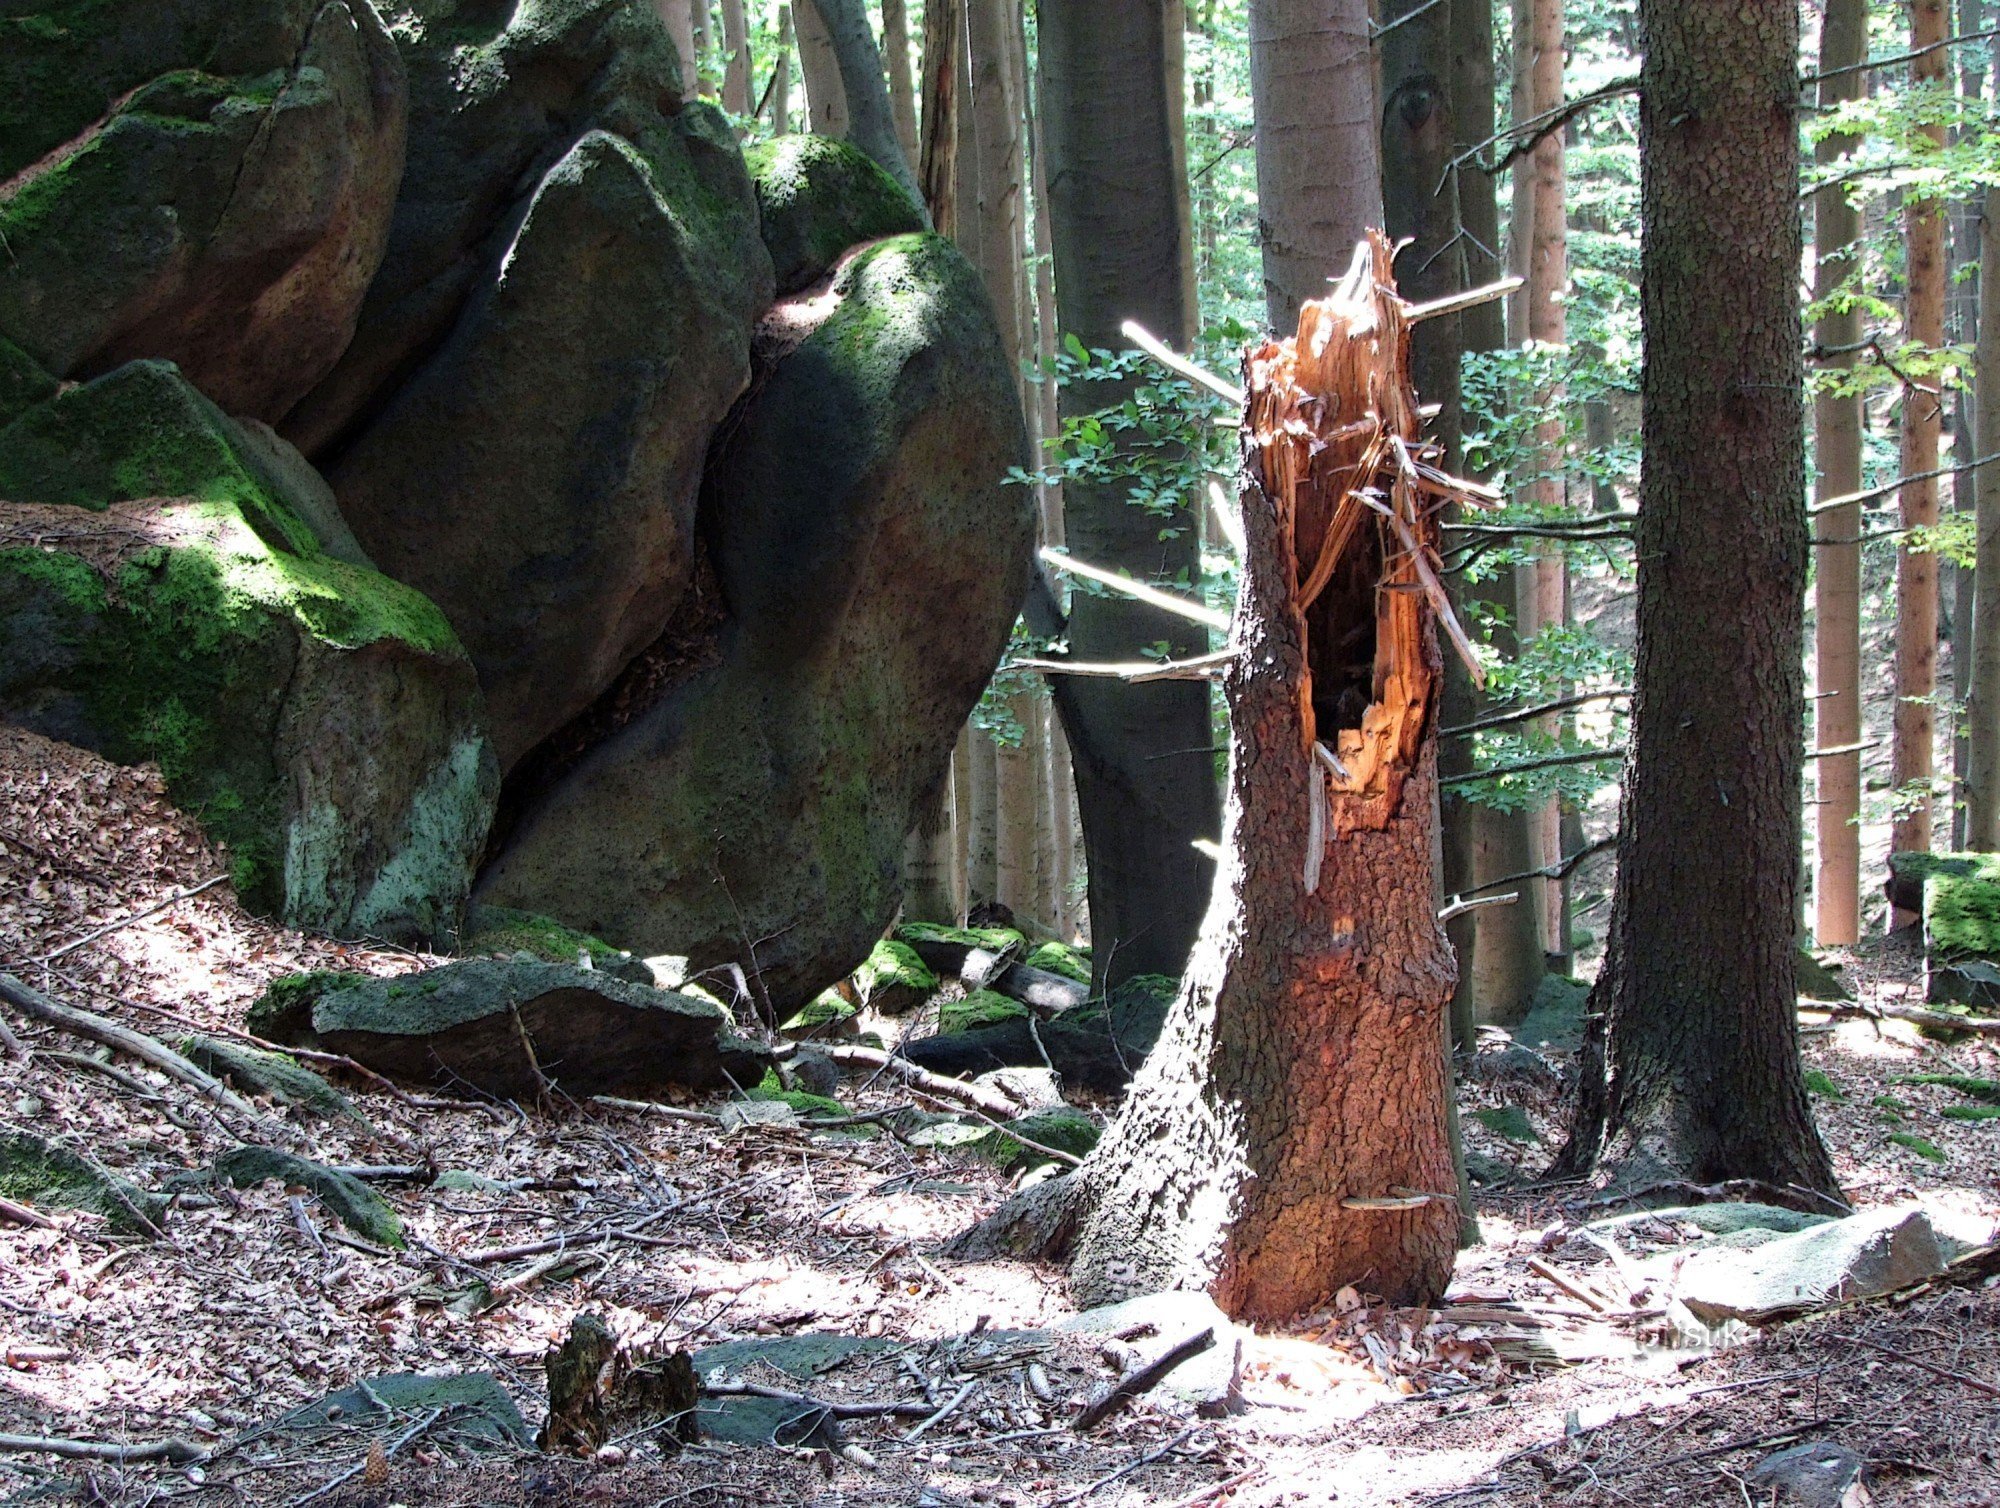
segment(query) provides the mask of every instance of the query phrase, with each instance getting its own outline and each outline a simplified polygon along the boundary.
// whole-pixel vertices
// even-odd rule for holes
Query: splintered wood
[[[1436,698],[1439,668],[1427,644],[1432,613],[1478,683],[1483,669],[1445,594],[1438,555],[1441,510],[1455,500],[1484,506],[1492,494],[1438,470],[1435,449],[1420,437],[1421,404],[1409,377],[1412,310],[1394,290],[1390,241],[1373,231],[1329,297],[1303,306],[1297,336],[1267,343],[1249,355],[1248,428],[1261,481],[1292,551],[1294,610],[1302,616],[1309,665],[1300,692],[1307,753],[1325,770],[1332,800],[1325,812],[1320,782],[1314,782],[1314,827],[1330,822],[1335,834],[1384,827],[1396,810],[1403,781],[1413,766]],[[1307,886],[1315,890],[1317,864],[1308,861]]]

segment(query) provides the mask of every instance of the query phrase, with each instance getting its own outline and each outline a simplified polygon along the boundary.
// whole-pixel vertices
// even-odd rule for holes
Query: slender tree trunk
[[[1967,845],[1982,852],[2000,849],[2000,466],[1985,466],[1975,473],[1977,542],[1975,604],[1971,650],[1973,666],[1968,709]],[[2000,187],[1987,187],[1980,225],[1980,303],[1975,370],[1977,409],[1973,449],[1979,458],[2000,449]],[[2000,90],[2000,44],[1996,44],[1993,75]]]
[[[1934,772],[1936,664],[1939,621],[1939,556],[1930,550],[1901,549],[1898,556],[1895,703],[1892,746],[1894,783],[1905,805],[1892,827],[1892,851],[1928,851],[1932,841],[1932,800],[1928,788]],[[1932,350],[1943,345],[1945,296],[1944,204],[1938,199],[1908,197],[1904,209],[1906,280],[1904,337]],[[1908,383],[1902,397],[1901,462],[1905,477],[1935,470],[1938,466],[1942,412],[1941,395],[1933,389]],[[1900,493],[1901,524],[1906,529],[1936,527],[1939,507],[1938,479],[1905,481]],[[1911,0],[1911,43],[1913,50],[1942,42],[1946,36],[1945,0]],[[1948,56],[1940,49],[1911,63],[1913,86],[1936,88],[1944,79]],[[1945,127],[1938,125],[1921,131],[1942,148]],[[1915,921],[1914,913],[1897,913],[1898,923]]]
[[[1949,566],[1953,600],[1951,615],[1953,694],[1959,713],[1953,725],[1953,772],[1957,797],[1952,804],[1952,849],[1968,847],[1969,809],[1966,797],[1971,775],[1970,705],[1975,656],[1976,566],[1951,562]],[[1948,279],[1948,338],[1952,344],[1976,351],[1979,333],[1982,190],[1953,203],[1951,215],[1951,267]],[[1975,395],[1969,386],[1961,386],[1952,395],[1952,456],[1961,464],[1977,457]],[[1976,114],[1983,102],[1986,58],[1979,48],[1967,46],[1955,50],[1959,99]],[[1978,474],[1962,472],[1952,479],[1952,509],[1976,524]],[[1956,34],[1977,35],[1985,29],[1987,18],[1984,0],[1958,0]],[[1958,125],[1951,133],[1954,146],[1966,146],[1978,128]]]
[[[1528,245],[1526,303],[1527,338],[1541,346],[1567,345],[1565,290],[1567,285],[1566,166],[1563,132],[1546,135],[1530,156],[1529,190],[1532,204],[1532,229]],[[1564,88],[1564,0],[1531,0],[1528,61],[1530,115],[1540,115],[1561,105]],[[1524,570],[1518,582],[1517,620],[1523,640],[1566,621],[1566,558],[1559,546],[1550,543]],[[1543,517],[1555,515],[1565,506],[1563,388],[1558,384],[1536,394],[1533,400],[1546,417],[1537,430],[1536,476],[1529,490],[1529,504]],[[1567,955],[1566,880],[1543,880],[1541,886],[1542,949],[1550,956]],[[1538,868],[1555,864],[1562,855],[1560,803],[1552,799],[1535,809],[1533,820]],[[1553,738],[1559,731],[1559,715],[1540,720],[1539,730]]]
[[[722,93],[724,108],[733,115],[747,118],[755,104],[751,94],[753,69],[744,4],[744,0],[721,0],[721,16],[726,60]]]
[[[914,165],[920,161],[921,142],[918,133],[916,98],[910,59],[910,38],[908,26],[906,0],[882,0],[883,46],[886,57],[891,105],[897,138],[907,161]]]
[[[882,56],[863,0],[807,0],[807,5],[818,9],[836,63],[840,90],[845,99],[846,133],[857,146],[896,180],[917,202],[922,203],[917,177],[899,142]]]
[[[1259,227],[1268,315],[1274,329],[1292,329],[1303,302],[1325,296],[1330,279],[1343,272],[1350,249],[1382,219],[1369,0],[1250,0],[1248,13],[1257,144]]]
[[[970,731],[970,826],[968,843],[966,907],[999,899],[999,822],[996,747],[991,735],[974,726]]]
[[[691,11],[688,0],[655,0],[656,8],[675,47],[680,74],[680,92],[683,99],[697,98],[699,80]]]
[[[957,238],[956,193],[956,160],[959,136],[959,100],[964,48],[962,26],[963,5],[955,0],[927,0],[924,17],[922,113],[919,170],[923,198],[938,233]]]
[[[1578,1174],[1607,1159],[1639,1181],[1676,1175],[1705,1183],[1739,1176],[1834,1194],[1834,1174],[1807,1107],[1797,1047],[1795,935],[1801,816],[1804,595],[1808,548],[1805,510],[1796,89],[1799,16],[1796,0],[1739,0],[1724,8],[1640,0],[1648,46],[1642,66],[1641,154],[1644,473],[1639,514],[1636,688],[1609,949],[1591,1001],[1571,1137],[1557,1168]]]
[[[1253,351],[1242,504],[1247,549],[1232,639],[1242,647],[1224,680],[1233,718],[1224,860],[1200,943],[1159,1041],[1098,1148],[1078,1171],[1017,1199],[960,1243],[961,1253],[1073,1254],[1072,1291],[1086,1305],[1165,1288],[1204,1287],[1234,1317],[1279,1324],[1317,1309],[1349,1282],[1407,1304],[1432,1300],[1449,1280],[1458,1230],[1447,1129],[1442,1023],[1451,987],[1451,958],[1433,909],[1434,736],[1440,660],[1421,572],[1434,570],[1437,512],[1393,462],[1370,464],[1359,419],[1417,443],[1417,399],[1408,382],[1408,330],[1391,286],[1387,240],[1378,235],[1355,277],[1303,312],[1297,338]],[[1375,486],[1398,523],[1371,512],[1354,487]],[[1345,713],[1353,692],[1373,700],[1358,717]]]
[[[1038,10],[1040,87],[1058,306],[1063,329],[1094,349],[1122,347],[1121,322],[1133,318],[1171,344],[1186,350],[1193,333],[1185,233],[1187,184],[1172,141],[1180,79],[1170,73],[1164,9],[1152,0],[1044,0]],[[1180,974],[1194,939],[1212,881],[1212,868],[1192,844],[1217,832],[1219,797],[1213,773],[1208,690],[1200,683],[1127,684],[1067,677],[1056,691],[1070,745],[1086,844],[1092,936],[1100,990],[1140,973]],[[1147,580],[1196,583],[1200,576],[1195,509],[1190,503],[1165,519],[1130,505],[1126,484],[1072,484],[1065,489],[1066,545],[1078,558]],[[1177,658],[1207,650],[1207,634],[1187,621],[1130,600],[1077,592],[1069,619],[1071,652],[1083,660],[1126,660],[1159,641]],[[1115,383],[1092,383],[1065,390],[1063,413],[1089,412],[1126,396]]]
[[[953,867],[955,918],[962,921],[971,904],[971,876],[973,809],[972,792],[972,749],[973,727],[969,722],[961,731],[954,749],[952,765],[953,826]]]
[[[1847,946],[1859,940],[1861,754],[1863,698],[1861,676],[1861,507],[1855,502],[1815,515],[1815,534],[1836,543],[1815,545],[1815,748],[1854,750],[1816,759],[1816,828],[1815,937],[1822,946]],[[1862,397],[1821,391],[1814,398],[1817,501],[1857,493],[1862,487]],[[1822,190],[1815,196],[1815,301],[1824,301],[1858,276],[1860,219],[1845,185]],[[1867,48],[1867,0],[1828,0],[1821,31],[1820,71],[1847,68],[1864,60]],[[1847,354],[1828,358],[1829,367],[1852,368],[1862,331],[1859,308],[1825,312],[1814,328],[1820,346],[1850,348]],[[1862,96],[1866,75],[1852,71],[1819,83],[1818,102],[1822,111]],[[1859,143],[1856,135],[1826,136],[1816,147],[1816,161],[1824,168],[1847,158]]]
[[[904,918],[910,920],[955,924],[960,914],[953,885],[954,825],[954,798],[950,766],[931,801],[924,805],[906,846]]]
[[[774,135],[783,136],[791,132],[791,87],[794,40],[792,9],[789,4],[780,4],[778,11],[778,30],[777,53],[771,90],[771,120]]]
[[[1520,347],[1529,337],[1527,274],[1534,229],[1534,159],[1517,159],[1510,173],[1510,207],[1507,250],[1509,274],[1523,279],[1522,285],[1510,296],[1506,307],[1509,345]],[[1532,0],[1510,0],[1510,124],[1518,125],[1532,116],[1533,85]]]
[[[709,0],[689,0],[692,15],[691,30],[698,75],[701,61],[707,58],[713,46],[713,20]],[[698,83],[698,92],[707,95],[713,92],[708,80],[702,78]]]
[[[1536,887],[1529,886],[1516,905],[1483,908],[1460,919],[1458,955],[1461,975],[1453,1003],[1454,1039],[1463,1050],[1473,1047],[1475,1016],[1510,1022],[1525,1012],[1545,972]],[[1448,840],[1445,857],[1453,891],[1486,884],[1533,867],[1533,846],[1527,811],[1503,811],[1450,796],[1444,806]],[[1496,127],[1494,97],[1494,19],[1491,5],[1480,0],[1453,0],[1453,101],[1458,152],[1490,139]],[[1492,176],[1474,171],[1460,174],[1458,187],[1469,287],[1498,281],[1508,269],[1499,256],[1501,241],[1497,186]],[[1506,306],[1496,303],[1469,310],[1460,319],[1466,351],[1496,351],[1507,345]],[[1471,768],[1471,741],[1458,739],[1440,747],[1440,766],[1450,757],[1465,769]],[[1447,706],[1453,705],[1453,673],[1470,689],[1454,662],[1447,666]],[[1499,647],[1505,652],[1511,643],[1503,634]]]
[[[793,15],[802,82],[806,93],[808,130],[815,135],[844,139],[850,134],[849,102],[843,84],[831,32],[816,0],[793,0]]]

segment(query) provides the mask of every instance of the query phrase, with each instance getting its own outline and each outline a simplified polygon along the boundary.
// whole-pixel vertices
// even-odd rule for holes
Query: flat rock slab
[[[1698,1251],[1682,1268],[1676,1297],[1698,1318],[1711,1326],[1731,1319],[1755,1324],[1840,1303],[1882,1295],[1943,1273],[1945,1265],[1929,1220],[1921,1210],[1904,1208],[1873,1211],[1770,1240],[1751,1248]]]
[[[1157,1386],[1207,1412],[1231,1407],[1236,1387],[1236,1355],[1240,1342],[1249,1335],[1226,1316],[1205,1292],[1170,1290],[1088,1310],[1057,1324],[1057,1332],[1110,1337],[1128,1336],[1143,1328],[1147,1332],[1131,1341],[1148,1360],[1185,1341],[1204,1329],[1212,1330],[1216,1343],[1174,1368]]]
[[[321,992],[310,1006],[310,1031],[301,1034],[392,1079],[420,1082],[449,1081],[509,1099],[534,1095],[553,1083],[572,1095],[607,1094],[641,1097],[671,1088],[710,1090],[760,1080],[773,1061],[766,1049],[731,1032],[729,1015],[712,1002],[620,981],[594,970],[520,959],[462,961],[401,978],[357,978]]]
[[[513,1401],[491,1374],[479,1372],[447,1375],[395,1374],[361,1381],[285,1414],[276,1427],[290,1433],[382,1427],[392,1417],[413,1421],[434,1409],[442,1413],[436,1430],[496,1445],[529,1446],[534,1438]]]

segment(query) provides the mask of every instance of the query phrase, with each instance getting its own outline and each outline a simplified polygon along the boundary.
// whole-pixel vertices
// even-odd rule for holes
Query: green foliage
[[[1926,1139],[1911,1133],[1895,1132],[1888,1135],[1887,1141],[1908,1150],[1928,1161],[1942,1163],[1949,1160],[1947,1153]]]
[[[1807,1069],[1804,1074],[1804,1086],[1810,1095],[1843,1103],[1847,1097],[1833,1078],[1822,1070],[1816,1069]]]
[[[1967,1096],[2000,1107],[2000,1081],[1974,1076],[1951,1074],[1927,1074],[1904,1075],[1896,1079],[1898,1083],[1938,1086],[1952,1089]]]

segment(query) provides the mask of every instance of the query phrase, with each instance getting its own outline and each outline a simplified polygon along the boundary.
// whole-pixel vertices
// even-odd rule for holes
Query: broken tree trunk
[[[1458,1224],[1447,1129],[1441,1025],[1455,970],[1432,904],[1434,744],[1441,664],[1435,630],[1437,516],[1452,486],[1425,462],[1409,368],[1409,309],[1393,292],[1387,240],[1374,233],[1331,298],[1304,306],[1297,336],[1251,353],[1242,497],[1246,553],[1226,687],[1233,719],[1223,859],[1199,943],[1158,1045],[1098,1149],[1077,1172],[1022,1195],[960,1241],[960,1254],[1073,1255],[1072,1286],[1082,1304],[1175,1287],[1206,1287],[1232,1316],[1274,1322],[1309,1313],[1350,1282],[1407,1303],[1437,1296],[1451,1272]]]

